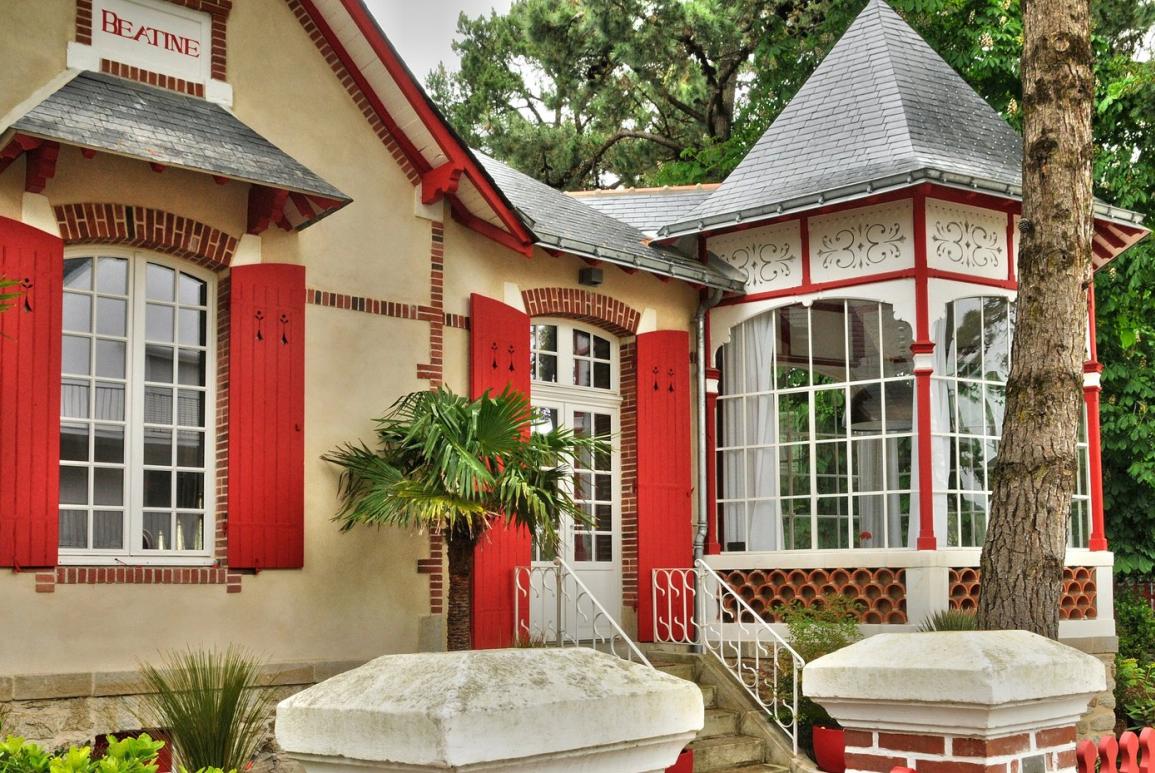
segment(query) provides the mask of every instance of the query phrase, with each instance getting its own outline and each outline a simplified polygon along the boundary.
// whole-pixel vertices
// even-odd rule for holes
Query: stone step
[[[706,709],[716,708],[716,687],[713,685],[698,684],[703,696],[703,701]]]
[[[698,738],[688,746],[694,751],[694,773],[713,773],[717,771],[763,761],[763,744],[760,739],[739,735],[726,735],[708,738]]]
[[[704,726],[696,738],[701,738],[739,734],[739,716],[737,712],[718,708],[706,709]]]
[[[689,681],[695,681],[695,670],[694,663],[690,662],[674,662],[652,661],[652,665],[658,670]]]

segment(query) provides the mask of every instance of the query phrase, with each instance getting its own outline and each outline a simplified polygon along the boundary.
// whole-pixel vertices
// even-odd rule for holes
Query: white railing
[[[797,727],[800,678],[804,661],[784,639],[716,572],[699,559],[691,569],[655,569],[653,575],[654,637],[657,642],[697,645],[720,661],[771,719],[791,738],[795,753],[798,748]],[[699,622],[695,622],[693,611],[696,603],[699,609]]]
[[[518,646],[584,646],[610,653],[629,661],[651,666],[650,662],[570,566],[560,557],[551,564],[515,568],[515,640]]]

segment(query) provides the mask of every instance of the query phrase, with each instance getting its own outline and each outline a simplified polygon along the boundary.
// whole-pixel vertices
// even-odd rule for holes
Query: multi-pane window
[[[763,314],[736,326],[717,357],[723,380],[718,401],[717,469],[721,531],[727,550],[824,549],[904,547],[908,545],[911,496],[913,389],[910,324],[896,319],[891,306],[873,301],[837,300],[790,306]]]
[[[937,336],[934,387],[932,398],[933,453],[945,460],[935,479],[936,509],[945,506],[946,545],[952,547],[977,547],[984,542],[989,514],[991,474],[998,452],[1005,406],[1005,385],[1009,375],[1015,318],[1014,304],[1002,297],[975,297],[949,302]],[[1078,446],[1078,481],[1072,505],[1071,545],[1086,547],[1090,525],[1088,454],[1084,419],[1080,423]]]
[[[583,454],[576,459],[573,474],[573,495],[575,504],[585,513],[588,523],[575,523],[573,537],[573,557],[576,562],[588,561],[609,562],[614,560],[613,536],[614,532],[614,473],[611,453]],[[608,412],[588,410],[573,410],[573,431],[579,437],[602,437],[609,442],[612,437],[612,415]]]
[[[531,325],[530,339],[531,361],[531,377],[535,382],[552,383],[607,390],[616,389],[615,374],[616,347],[609,339],[581,327],[544,322]]]
[[[141,257],[89,256],[65,259],[61,418],[60,545],[62,556],[109,557],[203,556],[209,554],[211,441],[209,433],[212,322],[210,277]]]

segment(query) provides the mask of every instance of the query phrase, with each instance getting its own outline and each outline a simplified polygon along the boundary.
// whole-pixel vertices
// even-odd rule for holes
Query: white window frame
[[[206,566],[215,564],[216,520],[215,516],[216,456],[217,342],[218,319],[217,276],[213,272],[186,261],[151,251],[109,247],[98,244],[72,247],[65,250],[64,258],[101,257],[125,258],[129,261],[128,352],[126,367],[125,504],[126,521],[125,548],[121,550],[58,548],[59,564],[67,565]],[[204,479],[203,503],[204,515],[204,548],[200,550],[182,550],[147,551],[133,547],[142,544],[144,507],[142,502],[143,482],[144,416],[145,296],[146,268],[147,263],[158,264],[206,282],[207,300]],[[174,385],[174,415],[177,410]]]
[[[581,399],[595,399],[597,395],[619,395],[616,399],[620,405],[620,357],[621,342],[618,337],[596,326],[562,318],[544,317],[533,317],[531,321],[531,337],[533,325],[554,325],[558,328],[557,345],[557,370],[558,378],[556,382],[532,379],[533,388],[548,386],[565,388],[570,396],[568,400],[572,402],[574,394],[579,393],[590,396]],[[573,351],[573,333],[576,330],[608,340],[610,344],[610,389],[592,386],[594,379],[591,369],[591,386],[580,386],[574,383],[574,374],[575,357]],[[537,354],[536,342],[531,342],[531,353]],[[591,359],[580,356],[578,359]]]

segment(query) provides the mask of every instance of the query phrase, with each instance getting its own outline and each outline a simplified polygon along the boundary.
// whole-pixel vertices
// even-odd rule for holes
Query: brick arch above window
[[[212,271],[228,267],[237,248],[238,238],[201,222],[158,209],[119,204],[99,203],[75,203],[55,206],[54,211],[65,245],[102,244],[123,245],[143,248],[189,260]]]
[[[635,336],[640,323],[641,312],[612,297],[582,289],[550,287],[523,290],[521,294],[526,312],[531,316],[550,316],[572,319],[597,325],[620,337]]]

